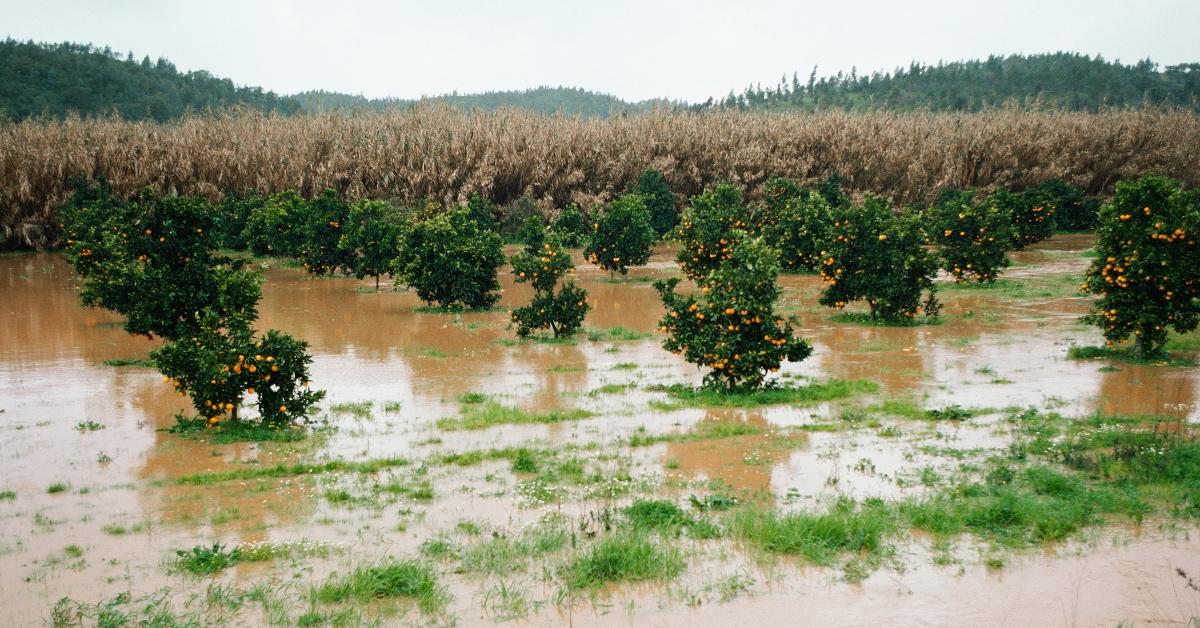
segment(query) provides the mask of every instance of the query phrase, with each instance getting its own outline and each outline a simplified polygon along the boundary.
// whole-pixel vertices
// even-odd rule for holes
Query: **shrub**
[[[544,239],[546,227],[544,218],[539,214],[526,217],[516,234],[516,238],[520,243],[533,246],[539,249]]]
[[[542,212],[534,200],[528,196],[520,196],[505,208],[501,225],[500,232],[506,242],[519,242],[519,231],[529,217],[542,217]]]
[[[1011,248],[1018,250],[1051,237],[1054,232],[1055,199],[1037,188],[1030,189],[1018,194],[1002,188],[990,194],[986,203],[996,207],[1001,211],[1010,215],[1010,228]]]
[[[700,281],[702,295],[679,295],[675,291],[679,278],[655,282],[667,312],[660,323],[660,330],[668,335],[662,346],[675,353],[681,353],[688,362],[713,369],[704,377],[705,387],[741,391],[762,387],[768,372],[775,372],[783,360],[800,361],[811,355],[812,349],[807,342],[793,337],[791,326],[775,316],[774,305],[780,292],[776,282],[779,255],[759,238],[750,238],[744,233],[736,231],[730,234],[738,243],[723,262]]]
[[[852,301],[866,300],[872,319],[879,318],[893,322],[913,317],[922,309],[926,316],[936,316],[940,308],[935,292],[934,280],[938,266],[938,257],[924,248],[917,217],[896,215],[886,201],[876,198],[867,198],[863,204],[839,209],[822,247],[821,277],[826,285],[819,302],[823,305],[842,308]],[[928,296],[922,304],[921,295],[928,290]]]
[[[504,261],[501,237],[494,232],[482,229],[471,219],[468,208],[455,208],[420,221],[407,229],[401,240],[398,255],[393,263],[393,271],[399,280],[416,291],[419,297],[427,303],[450,307],[462,306],[474,309],[490,308],[499,298],[499,284],[496,277],[497,269]]]
[[[347,205],[338,198],[335,190],[327,189],[308,202],[302,218],[301,240],[298,251],[299,258],[303,261],[305,270],[313,275],[328,275],[341,271],[352,274],[353,253],[341,247],[341,241],[345,222],[349,212]]]
[[[629,267],[645,264],[649,259],[655,236],[650,220],[650,216],[641,196],[630,194],[618,198],[607,204],[595,221],[590,239],[584,250],[585,257],[605,270],[626,274]]]
[[[681,217],[675,234],[681,245],[677,260],[686,276],[692,279],[698,280],[717,268],[719,264],[729,258],[731,248],[736,242],[732,240],[735,230],[742,234],[747,234],[755,227],[749,210],[743,202],[741,192],[730,184],[721,184],[693,198]]]
[[[1054,219],[1054,228],[1060,231],[1090,231],[1097,226],[1099,204],[1096,199],[1085,197],[1081,189],[1071,186],[1058,179],[1054,179],[1043,183],[1027,191],[1051,204],[1055,208]]]
[[[1200,230],[1200,193],[1182,190],[1177,180],[1149,175],[1136,180],[1117,183],[1115,198],[1101,208],[1096,244],[1098,256],[1089,269],[1082,290],[1099,296],[1085,321],[1101,327],[1108,343],[1122,342],[1133,334],[1135,358],[1144,358],[1161,355],[1170,327],[1182,334],[1194,330],[1200,320],[1200,250],[1195,242]]]
[[[401,237],[405,227],[405,219],[396,208],[385,201],[361,200],[350,207],[338,246],[347,253],[350,266],[358,279],[373,275],[377,290],[381,274],[392,274],[391,261],[397,256]]]
[[[661,173],[653,169],[647,169],[640,174],[635,184],[632,188],[632,192],[641,196],[650,214],[650,222],[655,232],[660,238],[671,232],[675,227],[679,219],[675,196],[671,191]]]
[[[815,271],[820,263],[820,244],[832,221],[832,208],[820,194],[800,188],[793,180],[779,178],[768,180],[764,188],[765,198],[763,204],[754,217],[757,227],[767,241],[780,252],[781,267],[787,271]]]
[[[266,203],[266,199],[256,194],[250,194],[245,196],[228,195],[223,198],[218,208],[217,229],[219,233],[219,247],[230,250],[241,251],[248,249],[244,233],[251,214]]]
[[[1003,268],[1009,265],[1007,252],[1012,244],[1012,206],[1020,204],[1020,197],[1005,190],[997,191],[982,203],[974,203],[974,190],[958,191],[951,190],[943,193],[938,201],[927,211],[926,220],[929,240],[937,246],[943,269],[950,273],[956,282],[973,281],[981,283],[994,281]]]
[[[573,247],[582,247],[586,234],[586,218],[576,204],[572,203],[566,206],[559,214],[551,227],[560,235],[564,246]]]
[[[525,338],[537,329],[549,329],[555,337],[571,336],[579,329],[590,307],[586,300],[586,291],[576,286],[573,281],[567,280],[559,287],[560,279],[574,272],[574,267],[569,252],[564,249],[558,235],[552,232],[547,236],[540,228],[536,234],[530,233],[526,249],[512,258],[513,272],[517,283],[530,283],[534,289],[534,297],[529,305],[512,311],[511,318],[518,325],[517,334]]]
[[[819,184],[816,190],[833,208],[841,208],[851,206],[851,198],[842,190],[842,177],[836,173],[828,177]]]
[[[474,194],[470,197],[466,206],[470,216],[481,229],[489,230],[500,233],[500,223],[497,217],[499,212],[495,205],[488,199],[478,194]]]
[[[263,256],[298,257],[303,239],[308,205],[297,192],[290,190],[271,195],[264,204],[251,208],[242,237],[253,254]]]
[[[147,191],[131,204],[98,203],[76,207],[64,213],[64,227],[69,235],[68,256],[85,282],[80,296],[85,304],[110,309],[126,316],[125,329],[131,333],[164,338],[167,342],[150,354],[156,366],[179,391],[188,393],[197,409],[213,423],[226,413],[235,421],[244,395],[257,393],[261,422],[277,425],[305,417],[324,392],[306,390],[311,359],[304,344],[274,330],[257,339],[252,329],[261,295],[260,278],[232,260],[213,254],[219,238],[210,206],[204,200],[180,197],[159,197]],[[251,355],[252,369],[239,367]]]

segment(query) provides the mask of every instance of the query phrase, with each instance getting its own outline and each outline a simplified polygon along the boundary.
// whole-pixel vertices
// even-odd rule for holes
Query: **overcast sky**
[[[942,0],[711,1],[596,0],[586,3],[563,0],[496,1],[468,0],[435,2],[231,0],[0,0],[0,32],[21,40],[89,42],[152,58],[167,57],[182,70],[204,69],[244,85],[259,85],[283,94],[318,89],[401,98],[554,85],[578,86],[634,100],[656,97],[697,101],[757,82],[773,86],[782,74],[798,71],[803,81],[815,64],[822,75],[857,67],[860,73],[908,64],[912,60],[930,63],[1020,52],[1076,51],[1131,62],[1148,57],[1164,65],[1200,60],[1200,0],[991,0]]]

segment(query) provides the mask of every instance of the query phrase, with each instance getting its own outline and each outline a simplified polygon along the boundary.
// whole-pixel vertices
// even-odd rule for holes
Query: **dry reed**
[[[223,194],[297,189],[307,195],[329,186],[352,198],[432,199],[450,204],[480,192],[502,205],[525,193],[549,211],[573,200],[586,208],[614,196],[645,167],[660,169],[681,199],[697,193],[716,181],[730,181],[752,192],[767,178],[781,174],[810,185],[836,172],[850,191],[882,193],[900,204],[924,200],[943,187],[1021,187],[1057,177],[1094,194],[1105,194],[1117,180],[1153,171],[1196,184],[1200,174],[1200,119],[1191,111],[1116,111],[1096,114],[999,111],[978,114],[876,113],[767,114],[723,111],[700,113],[663,112],[605,119],[542,116],[521,111],[461,112],[441,106],[404,111],[283,117],[244,112],[192,117],[168,124],[107,119],[32,120],[0,124],[0,247],[53,244],[56,211],[71,193],[71,180],[105,178],[117,193],[128,194],[144,186],[218,200]]]

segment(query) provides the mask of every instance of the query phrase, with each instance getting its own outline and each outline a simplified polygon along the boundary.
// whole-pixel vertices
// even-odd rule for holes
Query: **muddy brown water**
[[[431,503],[379,511],[336,508],[321,497],[324,490],[355,478],[293,478],[272,482],[182,486],[169,481],[184,475],[296,460],[412,458],[519,443],[548,446],[616,442],[634,432],[686,432],[702,421],[735,421],[775,432],[832,419],[842,406],[652,410],[647,403],[668,400],[645,385],[700,382],[703,373],[660,348],[656,330],[662,309],[650,280],[675,273],[670,250],[659,249],[650,265],[621,280],[582,264],[578,275],[593,304],[585,325],[593,329],[623,328],[649,336],[642,339],[513,344],[506,311],[530,298],[502,272],[504,291],[498,311],[454,314],[420,312],[415,294],[364,290],[372,281],[308,278],[297,270],[268,265],[259,327],[283,329],[311,343],[314,383],[330,392],[327,404],[373,401],[373,418],[330,414],[336,432],[301,444],[213,444],[165,434],[174,414],[190,407],[149,368],[104,366],[104,360],[144,357],[156,343],[125,334],[116,315],[79,305],[78,284],[64,258],[53,254],[0,255],[0,488],[17,496],[0,502],[0,603],[8,625],[44,625],[55,601],[64,596],[95,603],[121,593],[196,586],[163,568],[175,550],[205,544],[309,539],[349,549],[299,567],[244,564],[230,571],[235,583],[271,577],[317,579],[346,562],[414,552],[420,542],[466,518],[506,527],[530,521],[546,509],[514,497],[515,480],[505,465],[428,470],[437,498]],[[1184,621],[1200,613],[1198,592],[1184,587],[1174,568],[1200,574],[1200,545],[1181,534],[1123,536],[1120,541],[1017,558],[998,572],[968,561],[964,573],[920,561],[906,573],[880,572],[858,586],[832,581],[827,571],[793,566],[729,601],[691,606],[656,589],[629,587],[613,593],[616,602],[537,610],[524,622],[551,625],[570,620],[583,624],[721,625],[750,618],[764,624],[1082,625]],[[820,283],[811,276],[783,276],[781,307],[816,348],[812,359],[782,368],[782,376],[876,380],[882,390],[860,404],[898,397],[925,407],[1052,407],[1065,414],[1108,413],[1159,414],[1196,421],[1198,369],[1080,362],[1065,358],[1069,345],[1099,343],[1098,333],[1076,323],[1088,304],[1080,297],[1016,298],[981,290],[945,290],[945,324],[897,328],[831,322],[830,311],[815,305]],[[628,451],[628,464],[636,477],[721,482],[735,489],[770,493],[783,505],[812,506],[835,494],[896,496],[897,479],[925,465],[952,464],[921,453],[922,436],[903,424],[898,437],[887,439],[856,433],[796,432],[784,448],[770,446],[766,435],[664,443]],[[582,407],[596,414],[579,422],[439,432],[436,420],[457,414],[460,394],[478,391],[530,410]],[[1006,276],[1014,281],[1083,273],[1088,236],[1059,236],[1020,253]],[[1002,446],[1006,436],[992,423],[938,428],[938,438],[957,448]],[[471,624],[496,618],[480,610],[481,592],[469,580],[452,579],[458,621]],[[733,558],[684,578],[688,587],[729,569],[761,570],[749,559]],[[389,471],[399,479],[415,477],[412,465]],[[558,508],[581,514],[592,506],[579,502]],[[92,433],[75,429],[84,420],[103,426]],[[617,393],[603,392],[606,384],[636,384]],[[83,549],[82,558],[65,557],[69,544]],[[62,493],[48,494],[52,482],[68,485]],[[237,621],[264,622],[254,613]]]

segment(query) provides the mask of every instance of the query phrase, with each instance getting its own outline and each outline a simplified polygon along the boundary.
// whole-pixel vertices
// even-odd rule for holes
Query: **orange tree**
[[[670,190],[663,176],[658,170],[648,169],[641,173],[632,188],[633,193],[641,195],[650,214],[651,224],[655,232],[660,238],[671,232],[678,222],[679,217],[674,194]]]
[[[1099,296],[1085,321],[1101,327],[1108,344],[1122,342],[1134,336],[1134,357],[1147,358],[1161,356],[1170,327],[1183,334],[1194,330],[1200,320],[1200,250],[1196,243],[1200,232],[1200,192],[1182,190],[1178,181],[1158,176],[1145,176],[1138,180],[1117,183],[1115,197],[1100,209],[1096,246],[1098,256],[1089,269],[1082,290]]]
[[[788,272],[816,271],[820,260],[820,243],[832,221],[832,208],[819,193],[801,188],[792,180],[781,178],[773,178],[764,185],[764,201],[754,216],[754,222],[765,239],[780,252],[781,267]]]
[[[663,348],[683,355],[686,360],[712,370],[703,378],[706,387],[731,391],[755,390],[763,385],[768,374],[777,370],[782,361],[801,361],[811,354],[812,348],[806,341],[793,337],[793,328],[775,315],[774,306],[780,292],[776,282],[779,269],[778,253],[760,238],[754,238],[743,232],[730,233],[736,243],[715,268],[699,280],[700,294],[681,295],[675,291],[680,278],[655,282],[667,312],[660,323],[660,330],[668,335]]]
[[[746,236],[755,226],[749,208],[745,205],[740,191],[730,184],[720,184],[692,198],[689,206],[682,214],[675,235],[681,245],[677,260],[686,276],[694,280],[698,280],[717,268],[721,262],[729,259],[733,245],[737,242],[736,238]]]
[[[552,231],[535,234],[527,232],[526,248],[511,259],[516,283],[529,283],[535,291],[531,304],[512,311],[511,318],[517,325],[518,336],[526,337],[538,329],[549,329],[555,337],[565,337],[573,335],[580,327],[590,307],[586,300],[587,293],[570,279],[560,282],[564,277],[575,273],[570,254],[564,247],[558,234]]]
[[[1086,197],[1081,189],[1071,186],[1060,180],[1054,179],[1042,183],[1025,192],[1054,206],[1054,229],[1061,231],[1088,231],[1096,228],[1098,213],[1098,200]]]
[[[327,275],[342,271],[348,274],[353,272],[353,252],[341,247],[341,241],[349,211],[347,205],[338,198],[335,189],[326,189],[318,196],[313,198],[305,204],[301,218],[300,241],[297,253],[307,272],[316,275]]]
[[[309,358],[304,344],[274,330],[258,338],[251,328],[261,294],[261,278],[243,267],[242,263],[213,253],[220,241],[213,208],[201,199],[171,196],[160,197],[146,190],[131,204],[109,200],[71,205],[61,213],[68,242],[66,253],[83,280],[82,300],[86,305],[103,307],[124,315],[127,332],[165,339],[165,344],[150,354],[157,367],[182,392],[189,394],[196,409],[214,423],[226,415],[235,420],[248,395],[255,395],[260,422],[275,424],[305,419],[324,393],[307,389]],[[233,367],[235,355],[253,355],[264,346],[273,358],[265,368],[273,377],[265,384],[224,374],[219,367]]]
[[[825,287],[820,299],[820,304],[841,308],[854,301],[863,300],[867,302],[872,320],[879,318],[889,322],[900,322],[913,317],[922,310],[929,317],[936,316],[940,309],[935,292],[934,280],[938,267],[938,257],[925,249],[918,218],[910,215],[897,215],[884,199],[868,198],[860,205],[853,205],[836,210],[833,223],[822,245],[820,271]],[[929,294],[923,302],[921,298],[924,291]]]
[[[248,248],[253,254],[261,256],[297,257],[304,237],[305,222],[308,212],[308,205],[297,192],[289,190],[272,195],[262,204],[251,208],[242,237]]]
[[[497,279],[497,270],[504,260],[501,237],[497,232],[482,228],[473,220],[467,208],[460,207],[430,215],[407,227],[401,238],[398,253],[392,264],[393,271],[400,282],[414,289],[423,301],[448,308],[463,307],[474,309],[485,309],[498,302],[500,285]]]
[[[392,274],[392,261],[398,253],[399,243],[405,226],[404,218],[398,210],[387,202],[375,200],[360,200],[351,206],[344,223],[338,247],[347,253],[349,265],[357,279],[374,276],[376,290],[382,274]]]
[[[627,194],[612,201],[606,205],[595,220],[590,238],[584,250],[584,257],[607,271],[626,274],[629,267],[645,264],[649,259],[656,236],[650,220],[650,215],[642,197],[636,194]]]
[[[1055,228],[1056,199],[1048,188],[1031,188],[1019,193],[1015,193],[1006,189],[998,189],[987,198],[986,203],[994,206],[1010,216],[1010,228],[1011,248],[1018,250],[1052,236]]]
[[[981,203],[974,203],[974,190],[947,190],[925,214],[924,221],[928,240],[937,246],[943,268],[958,282],[973,281],[981,283],[994,281],[1002,270],[1010,265],[1007,253],[1012,244],[1012,218],[1010,197],[1016,196],[1002,189]]]

